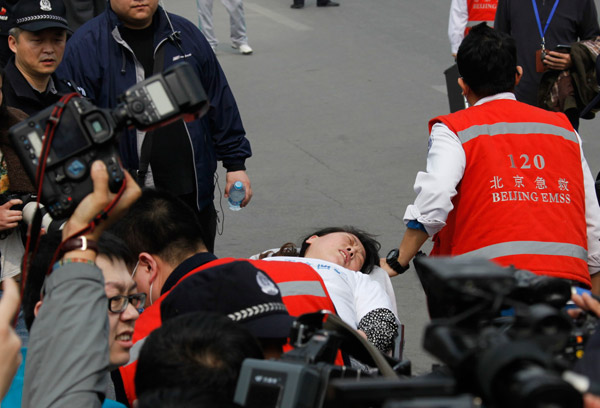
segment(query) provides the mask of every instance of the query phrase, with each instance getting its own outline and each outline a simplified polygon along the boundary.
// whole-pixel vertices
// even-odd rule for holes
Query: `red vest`
[[[433,255],[444,255],[488,258],[504,266],[511,265],[540,274],[574,280],[590,285],[590,277],[587,266],[587,235],[585,215],[585,196],[580,148],[576,135],[566,116],[537,108],[512,100],[495,100],[445,116],[432,119],[429,126],[441,121],[459,136],[466,156],[466,165],[463,177],[457,188],[457,194],[452,201],[454,208],[448,215],[447,224],[434,238]]]
[[[271,277],[280,287],[283,301],[290,315],[297,316],[305,313],[316,312],[324,309],[335,312],[335,308],[322,279],[316,271],[308,265],[301,263],[223,258],[205,264],[191,271],[185,275],[167,292],[161,295],[152,305],[145,309],[136,322],[133,337],[134,346],[132,350],[131,362],[127,365],[119,368],[124,388],[131,407],[136,397],[134,380],[137,363],[137,356],[142,344],[135,345],[140,341],[145,339],[152,331],[161,326],[160,305],[165,297],[169,294],[171,290],[191,275],[211,267],[240,260],[248,261]],[[343,365],[342,356],[338,353],[337,363]]]
[[[224,258],[209,262],[193,270],[182,277],[170,290],[163,294],[151,305],[145,309],[136,322],[132,338],[134,345],[131,350],[130,363],[124,366],[119,367],[120,374],[122,379],[125,392],[130,406],[133,406],[133,401],[137,399],[134,381],[137,364],[137,358],[143,342],[136,344],[144,340],[152,331],[161,326],[162,322],[160,312],[160,306],[165,297],[169,294],[172,289],[190,275],[211,267],[234,261],[236,260],[232,258]]]
[[[467,26],[465,29],[465,37],[472,27],[482,22],[486,22],[488,26],[493,27],[494,23],[498,0],[467,0],[468,14],[468,19]]]

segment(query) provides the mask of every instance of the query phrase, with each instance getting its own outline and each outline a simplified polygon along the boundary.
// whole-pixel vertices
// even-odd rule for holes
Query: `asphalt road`
[[[414,198],[413,183],[417,171],[424,169],[428,136],[427,123],[430,118],[449,112],[443,71],[453,63],[447,36],[447,20],[450,1],[434,0],[341,0],[338,8],[317,8],[314,0],[306,0],[305,9],[290,9],[291,0],[244,0],[250,44],[256,52],[244,57],[230,47],[228,14],[218,0],[214,5],[214,22],[220,42],[216,52],[236,97],[254,154],[246,163],[255,196],[248,207],[236,213],[229,211],[224,200],[214,202],[222,207],[223,233],[216,241],[217,256],[245,257],[290,241],[297,242],[311,231],[325,226],[351,224],[378,235],[384,255],[399,243],[405,228],[402,221],[405,208]],[[406,357],[412,361],[414,373],[426,373],[434,360],[421,348],[422,330],[428,320],[422,289],[412,268],[402,276],[393,279],[400,316],[406,327]],[[586,156],[594,174],[600,171],[600,121],[584,121],[580,128]],[[174,0],[164,2],[169,11],[185,16],[197,24],[196,6],[194,0]],[[224,173],[220,171],[219,185],[224,188]]]

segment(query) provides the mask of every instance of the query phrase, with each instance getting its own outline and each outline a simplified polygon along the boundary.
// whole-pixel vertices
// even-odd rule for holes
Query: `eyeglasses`
[[[108,308],[110,312],[115,313],[120,313],[124,312],[130,303],[140,312],[141,312],[145,304],[146,298],[146,293],[136,293],[138,294],[126,295],[120,295],[112,297],[108,299]]]

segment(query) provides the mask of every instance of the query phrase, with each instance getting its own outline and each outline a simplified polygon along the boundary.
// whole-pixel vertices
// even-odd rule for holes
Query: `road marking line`
[[[314,29],[311,27],[297,22],[278,13],[276,13],[267,8],[258,5],[253,3],[247,3],[243,5],[245,8],[262,15],[265,17],[270,19],[275,22],[283,25],[289,28],[299,31],[311,31]]]
[[[440,92],[446,95],[447,95],[447,87],[444,85],[432,85],[431,87],[435,90]]]

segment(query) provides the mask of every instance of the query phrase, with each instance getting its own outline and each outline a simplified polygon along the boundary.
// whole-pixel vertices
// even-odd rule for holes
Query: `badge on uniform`
[[[41,0],[40,3],[40,9],[43,11],[51,11],[52,9],[51,4],[49,0]]]

